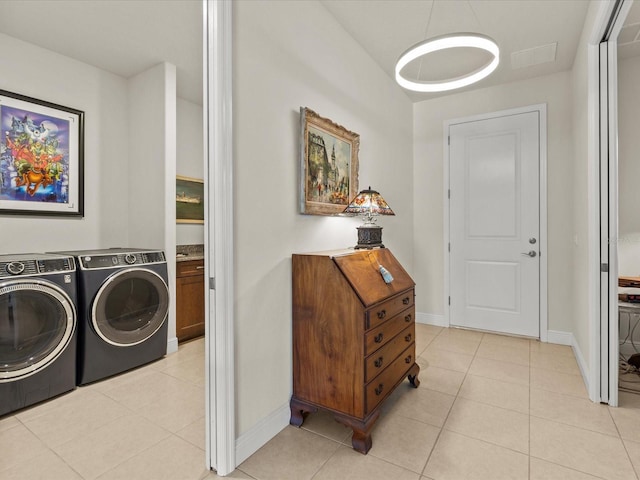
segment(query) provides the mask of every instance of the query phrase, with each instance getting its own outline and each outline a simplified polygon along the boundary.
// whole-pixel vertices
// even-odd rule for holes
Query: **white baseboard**
[[[450,325],[446,324],[444,315],[440,314],[433,314],[420,312],[416,312],[416,323],[431,325],[444,327],[448,327]]]
[[[571,346],[582,376],[587,392],[590,392],[590,371],[575,337],[572,332],[567,332],[548,330],[547,344],[548,343]]]
[[[563,345],[572,346],[575,340],[572,333],[559,331],[548,330],[547,335],[547,342],[549,343]]]
[[[169,354],[174,353],[178,351],[178,341],[177,337],[172,337],[174,338],[169,339],[167,343],[167,354]]]
[[[253,428],[246,432],[236,439],[236,465],[239,465],[243,462],[286,427],[289,423],[290,417],[290,407],[288,403],[283,405],[268,416],[257,423]]]
[[[570,333],[572,340],[571,345],[583,378],[587,392],[591,392],[590,387],[590,371],[574,335]]]

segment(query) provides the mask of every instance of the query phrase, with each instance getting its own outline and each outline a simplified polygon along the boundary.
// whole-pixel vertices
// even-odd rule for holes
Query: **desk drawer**
[[[386,344],[366,359],[365,364],[365,383],[373,379],[395,360],[410,343],[414,341],[415,337],[415,324],[412,324],[406,328],[399,334]]]
[[[411,345],[406,349],[383,372],[366,386],[366,408],[365,415],[374,410],[378,404],[390,394],[398,383],[402,381],[415,361],[415,343],[411,343]]]
[[[390,318],[402,311],[414,305],[414,291],[411,289],[381,304],[370,309],[366,313],[365,329],[369,329],[374,328],[388,320]]]
[[[390,341],[410,324],[414,324],[415,312],[413,306],[385,322],[378,327],[369,331],[365,335],[365,357],[376,351]],[[412,331],[410,340],[415,340],[415,335]]]

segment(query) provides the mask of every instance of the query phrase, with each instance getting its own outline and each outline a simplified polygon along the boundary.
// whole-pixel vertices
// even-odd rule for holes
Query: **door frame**
[[[633,0],[617,0],[600,4],[588,40],[588,136],[590,140],[588,156],[589,181],[589,295],[592,299],[589,308],[590,373],[589,378],[589,398],[595,402],[605,402],[612,406],[618,406],[618,324],[617,283],[618,271],[617,258],[618,232],[617,97],[617,38],[632,4]],[[607,268],[602,268],[603,263],[607,263]]]
[[[450,181],[450,149],[449,142],[450,126],[457,124],[485,120],[520,114],[537,112],[539,116],[539,189],[540,235],[539,244],[540,258],[539,335],[540,341],[547,342],[548,334],[548,315],[547,308],[548,302],[547,279],[547,115],[546,104],[538,104],[528,106],[453,119],[444,121],[443,135],[444,155],[443,175],[444,235],[444,326],[450,327],[450,309],[449,300],[451,292],[450,277],[450,256],[449,245],[451,236],[450,227],[450,201],[449,197]]]
[[[206,467],[215,470],[219,476],[225,476],[233,472],[236,465],[235,398],[234,308],[233,185],[232,82],[232,2],[224,0],[202,0],[203,8],[203,117],[205,189],[205,381],[205,444]]]

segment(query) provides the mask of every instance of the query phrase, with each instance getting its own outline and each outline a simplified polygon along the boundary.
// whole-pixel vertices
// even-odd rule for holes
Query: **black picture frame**
[[[84,112],[79,110],[8,91],[0,90],[0,215],[72,216],[84,217]]]

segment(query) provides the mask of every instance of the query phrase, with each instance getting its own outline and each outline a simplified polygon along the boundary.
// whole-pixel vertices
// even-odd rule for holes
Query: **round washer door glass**
[[[55,285],[46,281],[18,279],[0,284],[0,383],[32,375],[55,360],[67,346],[73,334],[76,322],[75,309],[71,300],[65,292]]]
[[[94,299],[92,311],[92,324],[97,334],[105,341],[113,345],[122,346],[131,346],[141,343],[153,335],[164,323],[168,315],[169,295],[168,288],[161,276],[150,270],[133,268],[120,271],[107,279],[101,287]]]

